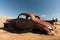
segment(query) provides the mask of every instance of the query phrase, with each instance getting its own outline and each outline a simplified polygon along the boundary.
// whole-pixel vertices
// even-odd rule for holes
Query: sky
[[[34,13],[41,17],[43,19],[49,19],[56,18],[60,19],[60,0],[0,0],[0,16],[6,16],[13,17],[17,17],[20,13],[25,12],[29,12]]]

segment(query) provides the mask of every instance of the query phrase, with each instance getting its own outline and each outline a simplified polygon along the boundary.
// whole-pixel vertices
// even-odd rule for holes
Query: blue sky
[[[58,18],[60,19],[60,0],[0,0],[0,16],[5,16],[16,17],[22,12],[31,12],[36,14],[40,16],[40,17],[45,19]]]

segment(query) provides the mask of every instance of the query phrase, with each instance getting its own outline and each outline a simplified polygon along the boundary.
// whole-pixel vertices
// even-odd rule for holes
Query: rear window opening
[[[34,16],[39,19],[41,18],[38,16]]]

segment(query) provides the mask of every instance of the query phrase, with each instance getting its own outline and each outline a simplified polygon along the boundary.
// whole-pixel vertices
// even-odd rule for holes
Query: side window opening
[[[21,15],[20,14],[19,19],[26,19],[30,20],[32,18],[30,16],[26,15]]]
[[[34,16],[39,19],[41,18],[38,16]]]
[[[28,17],[29,20],[32,18]]]
[[[20,14],[19,19],[26,19],[26,15],[21,15]]]
[[[30,20],[32,18],[29,16],[27,16],[26,19]]]

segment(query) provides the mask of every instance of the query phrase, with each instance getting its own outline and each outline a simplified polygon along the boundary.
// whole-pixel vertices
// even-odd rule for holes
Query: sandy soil
[[[2,29],[0,29],[0,40],[60,40],[60,29],[58,25],[58,34],[57,34],[54,36],[47,35],[41,34],[29,33],[20,33],[22,34],[11,33]],[[57,26],[57,25],[56,24],[56,26]]]
[[[8,32],[2,29],[0,29],[0,40],[60,40],[60,34],[53,36],[40,34],[28,33],[23,33],[19,34],[13,33]]]
[[[60,40],[60,25],[55,25],[57,28],[58,32],[59,33],[54,36],[46,35],[41,34],[29,33],[20,33],[22,34],[11,33],[2,29],[0,29],[0,40]],[[3,28],[3,24],[1,23],[0,23],[0,28],[2,26]]]

